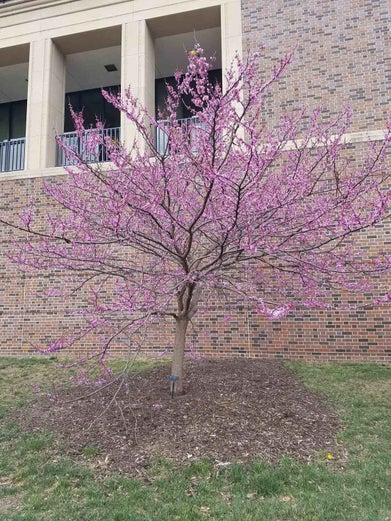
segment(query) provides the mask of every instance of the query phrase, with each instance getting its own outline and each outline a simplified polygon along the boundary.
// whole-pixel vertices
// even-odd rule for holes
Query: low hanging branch
[[[266,82],[261,80],[258,53],[244,63],[237,57],[226,75],[226,91],[208,79],[209,64],[199,46],[189,53],[187,73],[176,75],[176,87],[168,86],[165,123],[155,119],[128,91],[123,99],[105,92],[104,96],[134,124],[139,134],[139,143],[129,152],[120,144],[104,138],[101,125],[86,133],[81,114],[74,114],[76,131],[87,157],[105,146],[110,162],[106,168],[87,162],[72,149],[61,144],[71,167],[65,167],[67,179],[55,184],[46,183],[46,191],[55,202],[44,226],[35,216],[33,208],[25,209],[17,226],[33,235],[16,245],[12,256],[20,265],[41,270],[70,270],[76,274],[76,288],[91,287],[91,295],[84,316],[86,321],[85,334],[96,330],[103,338],[100,363],[119,333],[129,335],[150,327],[163,316],[172,317],[176,328],[170,389],[176,393],[183,393],[183,370],[187,328],[203,300],[223,298],[231,302],[246,301],[259,313],[277,320],[298,306],[329,307],[328,297],[335,289],[358,292],[367,291],[371,280],[390,270],[391,257],[379,254],[365,259],[355,240],[362,231],[388,218],[390,197],[389,172],[385,165],[386,150],[390,143],[390,124],[383,141],[371,146],[361,167],[348,162],[343,139],[351,119],[348,109],[327,126],[320,123],[320,110],[310,114],[284,115],[275,129],[263,124],[265,100],[292,59],[286,56]],[[66,347],[81,337],[82,333],[56,342],[46,350],[52,352]],[[185,98],[192,118],[185,123],[177,120],[176,113]],[[164,150],[155,146],[151,127],[164,136]],[[391,300],[386,292],[373,298],[385,301]]]

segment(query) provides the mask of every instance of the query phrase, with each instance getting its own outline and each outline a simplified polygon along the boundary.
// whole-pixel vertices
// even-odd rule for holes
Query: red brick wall
[[[390,103],[389,90],[391,81],[390,26],[391,7],[388,0],[369,1],[325,0],[277,0],[270,2],[255,0],[242,0],[244,52],[253,51],[265,44],[265,75],[275,60],[297,45],[294,62],[271,97],[264,117],[273,124],[283,110],[295,110],[304,105],[310,109],[321,104],[325,107],[324,118],[329,118],[349,103],[355,112],[352,131],[383,129]],[[198,351],[208,356],[235,356],[268,357],[326,361],[369,360],[382,363],[391,361],[391,321],[389,307],[351,312],[302,311],[275,323],[262,318],[242,307],[236,309],[230,322],[223,321],[224,313],[218,305],[210,305],[208,310],[199,315],[189,336]],[[72,313],[84,306],[80,300],[47,300],[44,295],[47,287],[62,275],[40,276],[33,274],[21,275],[5,256],[9,241],[15,236],[11,229],[0,228],[0,355],[32,354],[36,345],[42,346],[66,331],[73,331],[80,319]],[[0,209],[15,215],[34,196],[43,211],[48,202],[41,194],[42,183],[39,179],[0,182]],[[148,332],[145,342],[146,349],[160,351],[172,343],[172,323],[164,322]],[[361,246],[365,251],[375,243],[385,250],[390,250],[390,227],[384,226],[378,229],[374,240],[373,232],[361,236]],[[74,353],[88,353],[94,349],[94,338],[88,338],[74,348]],[[351,148],[358,158],[362,156],[363,144]],[[129,345],[125,342],[114,351],[126,352]]]
[[[350,105],[354,113],[352,131],[383,129],[390,106],[391,64],[391,3],[387,0],[275,0],[271,2],[262,2],[258,0],[242,0],[243,54],[256,51],[264,45],[265,75],[275,61],[296,47],[293,61],[269,103],[268,122],[284,111],[302,107],[311,108],[323,106],[325,117],[337,114],[345,105]]]
[[[242,306],[228,312],[232,319],[229,323],[223,319],[227,313],[218,305],[209,303],[208,308],[200,313],[189,333],[189,340],[200,354],[212,357],[227,356],[270,357],[326,361],[369,360],[383,363],[391,361],[391,347],[389,341],[391,330],[390,310],[386,306],[365,311],[337,312],[303,310],[291,315],[281,321],[270,322]],[[42,347],[63,334],[75,331],[81,319],[73,314],[83,308],[83,300],[79,298],[46,298],[45,291],[52,285],[64,285],[65,278],[63,274],[40,275],[35,273],[22,275],[14,265],[5,256],[11,238],[16,238],[15,233],[4,227],[0,227],[0,329],[1,333],[0,354],[5,355],[34,354],[36,346]],[[43,182],[39,179],[1,182],[2,195],[1,204],[6,200],[9,216],[16,215],[34,194],[42,212],[49,201],[40,195]],[[162,351],[172,343],[172,322],[166,320],[150,330],[143,341],[147,351]],[[387,250],[391,242],[391,229],[386,225],[379,227],[375,236],[372,231],[360,237],[361,246],[364,250],[376,244]],[[74,347],[73,354],[90,353],[96,348],[96,339],[89,337]],[[125,353],[129,347],[128,340],[113,348],[114,353]],[[341,301],[340,295],[333,295],[333,301]],[[370,302],[370,296],[366,295],[363,302]]]

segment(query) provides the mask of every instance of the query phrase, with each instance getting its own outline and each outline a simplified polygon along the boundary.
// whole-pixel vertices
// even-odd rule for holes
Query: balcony
[[[3,141],[0,142],[0,172],[6,172],[22,170],[24,169],[25,157],[25,138],[20,138],[16,139],[12,139]]]
[[[159,123],[163,128],[155,128],[154,143],[155,141],[155,148],[158,154],[163,155],[169,155],[169,150],[168,135],[165,129],[171,126],[171,120],[160,120]],[[191,145],[195,144],[197,141],[197,137],[200,131],[200,129],[204,128],[204,124],[201,122],[197,116],[192,116],[194,117],[178,119],[178,125],[183,129],[184,127],[187,132],[188,130],[188,139]]]
[[[111,141],[120,142],[120,130],[119,126],[114,128],[106,128],[101,131],[95,130],[97,129],[86,130],[85,133],[93,132],[95,133],[100,131],[102,144],[97,145],[95,151],[87,150],[83,141],[77,134],[76,132],[67,132],[58,136],[63,146],[68,148],[75,152],[82,161],[90,163],[106,162],[110,160],[106,147],[103,143],[109,138]],[[56,158],[56,166],[72,166],[78,162],[67,157],[64,148],[57,143]]]

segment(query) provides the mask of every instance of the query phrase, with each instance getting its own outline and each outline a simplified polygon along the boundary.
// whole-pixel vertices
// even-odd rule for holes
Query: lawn
[[[0,519],[6,521],[123,521],[219,520],[230,521],[317,521],[391,521],[391,368],[367,364],[315,365],[290,363],[289,366],[310,389],[322,395],[336,410],[344,426],[338,435],[339,449],[332,459],[327,459],[327,453],[320,452],[310,463],[300,463],[285,457],[275,466],[257,460],[247,465],[234,464],[219,466],[204,460],[182,466],[166,460],[155,460],[146,472],[134,477],[104,469],[105,462],[100,460],[99,448],[92,444],[86,447],[79,459],[69,459],[62,450],[64,442],[50,431],[25,432],[7,414],[13,409],[26,407],[35,386],[43,386],[45,381],[64,378],[55,361],[0,359]]]

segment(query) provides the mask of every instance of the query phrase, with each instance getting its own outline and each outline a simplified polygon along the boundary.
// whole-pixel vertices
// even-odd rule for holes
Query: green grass
[[[347,451],[348,463],[335,459],[328,462],[323,454],[312,464],[299,464],[285,458],[276,468],[258,461],[246,467],[237,464],[219,469],[206,460],[179,468],[166,461],[156,461],[146,476],[134,480],[118,475],[98,477],[87,462],[99,457],[99,448],[91,445],[85,448],[84,458],[87,463],[77,465],[57,455],[62,444],[49,433],[24,433],[6,417],[7,408],[25,406],[33,385],[40,385],[54,374],[58,376],[54,361],[41,361],[0,359],[0,399],[2,415],[0,428],[0,521],[7,521],[133,521],[192,521],[209,519],[227,521],[391,521],[391,368],[366,364],[322,365],[289,364],[307,386],[321,394],[336,407],[345,426],[338,437],[342,453]],[[147,364],[143,363],[137,369],[142,370]]]

